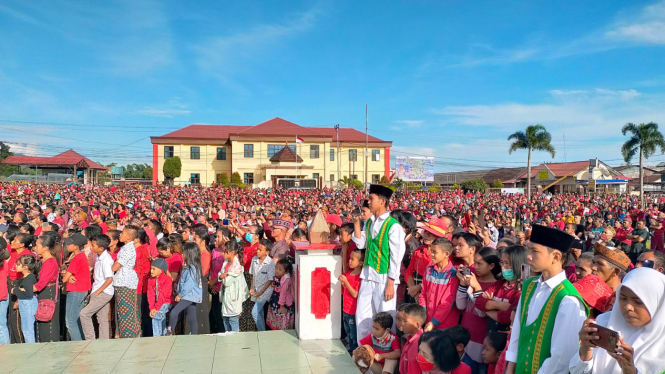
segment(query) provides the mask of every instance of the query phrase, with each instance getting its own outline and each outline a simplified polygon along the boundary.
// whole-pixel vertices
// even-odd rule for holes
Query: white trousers
[[[389,312],[393,318],[393,322],[392,331],[395,332],[396,304],[396,298],[397,284],[394,285],[394,292],[395,296],[389,301],[385,301],[385,291],[386,285],[366,280],[362,280],[357,299],[356,319],[356,323],[358,342],[372,333],[372,317],[379,312]]]

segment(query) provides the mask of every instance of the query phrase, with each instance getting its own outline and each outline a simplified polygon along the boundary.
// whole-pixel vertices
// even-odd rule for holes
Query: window
[[[245,185],[249,185],[254,183],[253,177],[253,173],[244,173],[244,183]]]
[[[200,159],[200,147],[190,147],[190,159]]]
[[[269,158],[273,156],[284,148],[284,145],[274,144],[268,144],[268,158]],[[296,150],[296,149],[295,145],[289,145],[289,147],[295,154]]]
[[[356,149],[353,149],[349,150],[349,161],[357,161],[357,151]]]
[[[357,174],[351,174],[350,177],[350,179],[353,179],[358,180],[358,178]]]
[[[330,161],[335,161],[335,151],[336,150],[332,149],[330,151]]]
[[[311,159],[315,159],[319,158],[319,145],[310,145],[310,157]]]
[[[372,177],[372,183],[374,184],[378,184],[380,181],[380,175],[378,174],[373,174]]]
[[[331,182],[335,180],[335,178],[334,174],[330,174],[330,180]]]
[[[314,179],[318,179],[319,177],[319,173],[313,173],[313,177]]]
[[[226,160],[226,148],[224,147],[221,147],[217,148],[217,155],[216,159],[219,160]]]
[[[253,158],[253,144],[245,144],[244,147],[244,157],[247,158]]]
[[[164,146],[164,158],[166,159],[174,157],[174,147],[172,146]]]
[[[200,174],[196,173],[197,174],[194,173],[190,174],[190,183],[193,184],[200,184]]]
[[[372,161],[380,161],[380,151],[378,150],[372,150]]]

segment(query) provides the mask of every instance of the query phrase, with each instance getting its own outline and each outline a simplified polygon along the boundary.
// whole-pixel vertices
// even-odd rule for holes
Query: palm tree
[[[518,131],[512,134],[508,138],[508,140],[514,140],[509,149],[509,154],[517,150],[523,149],[528,150],[527,171],[527,201],[530,201],[531,193],[531,156],[532,150],[545,151],[549,153],[554,159],[556,152],[551,143],[551,136],[544,126],[538,124],[533,126],[528,126],[525,131]]]
[[[639,152],[639,159],[640,199],[641,206],[644,206],[643,179],[643,159],[647,159],[656,152],[656,148],[660,148],[661,153],[665,153],[665,141],[662,134],[658,129],[658,124],[651,122],[647,124],[642,123],[638,125],[631,123],[624,125],[621,132],[624,136],[629,132],[633,135],[623,145],[621,151],[626,163],[630,164],[632,158]]]

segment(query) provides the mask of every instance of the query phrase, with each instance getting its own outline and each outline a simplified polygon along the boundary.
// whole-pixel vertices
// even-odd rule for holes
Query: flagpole
[[[296,164],[296,178],[299,178],[298,169],[298,145],[299,145],[298,141],[298,137],[296,134],[296,156],[295,160]]]

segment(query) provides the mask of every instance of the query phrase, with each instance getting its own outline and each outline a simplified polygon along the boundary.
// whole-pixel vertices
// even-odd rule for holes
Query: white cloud
[[[4,142],[11,147],[10,148],[11,152],[17,155],[30,156],[37,156],[35,157],[45,156],[41,147],[36,144],[21,143],[9,142]]]
[[[175,116],[186,115],[191,114],[191,111],[187,110],[175,109],[154,109],[150,108],[150,109],[139,110],[137,113],[150,116],[162,117],[171,118]]]
[[[608,39],[622,41],[653,44],[665,44],[665,0],[646,7],[637,15],[625,20],[620,20],[608,30],[605,34]]]
[[[436,151],[434,148],[420,147],[393,146],[391,149],[391,156],[400,157],[409,157],[407,156],[416,157],[435,157]]]

